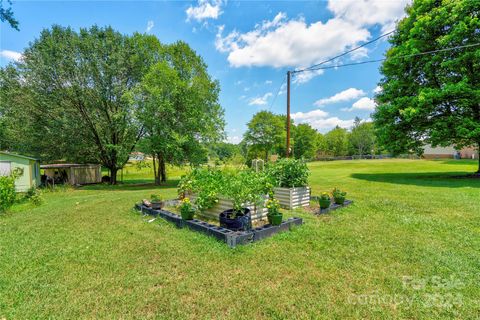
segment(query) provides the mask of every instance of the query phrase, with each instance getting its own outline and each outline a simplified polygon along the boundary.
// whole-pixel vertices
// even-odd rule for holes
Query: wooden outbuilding
[[[41,165],[40,168],[44,170],[44,174],[50,179],[54,179],[55,183],[62,183],[74,185],[83,185],[88,184],[101,183],[102,181],[101,165],[97,164],[48,164],[46,165]]]

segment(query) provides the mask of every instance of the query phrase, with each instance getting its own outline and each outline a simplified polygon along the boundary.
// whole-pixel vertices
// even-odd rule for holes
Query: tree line
[[[348,130],[344,128],[336,127],[324,134],[319,132],[306,123],[296,124],[291,119],[291,148],[290,152],[293,157],[311,160],[328,157],[335,157],[351,155],[357,155],[361,156],[378,153],[379,149],[376,141],[374,128],[372,122],[363,122],[357,117],[352,127]],[[240,145],[244,154],[247,159],[260,158],[267,160],[271,154],[277,154],[283,157],[286,153],[286,116],[274,114],[268,111],[262,111],[255,114],[247,126],[248,128]]]

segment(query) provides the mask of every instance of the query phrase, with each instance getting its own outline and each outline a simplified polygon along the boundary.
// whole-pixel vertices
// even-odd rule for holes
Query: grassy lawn
[[[135,202],[157,192],[170,199],[176,195],[175,183],[180,171],[172,172],[172,181],[162,187],[128,184],[112,187],[99,185],[44,194],[47,202],[35,209],[28,204],[17,205],[9,213],[0,215],[0,319],[89,318],[154,318],[197,319],[308,318],[312,319],[383,318],[431,319],[440,318],[478,319],[480,311],[480,179],[455,179],[450,176],[475,171],[476,162],[464,161],[375,160],[310,163],[313,194],[339,187],[347,191],[354,204],[328,215],[316,216],[299,210],[285,214],[303,217],[305,224],[289,233],[284,233],[254,244],[233,249],[209,237],[174,227],[161,219],[152,222],[131,209]],[[152,179],[146,169],[139,173],[132,167],[124,175],[124,182],[145,182]]]

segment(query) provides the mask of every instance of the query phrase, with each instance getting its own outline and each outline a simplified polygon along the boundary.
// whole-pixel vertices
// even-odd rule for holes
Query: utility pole
[[[287,71],[287,122],[286,124],[287,128],[286,147],[286,158],[288,158],[290,154],[290,85],[291,71]]]

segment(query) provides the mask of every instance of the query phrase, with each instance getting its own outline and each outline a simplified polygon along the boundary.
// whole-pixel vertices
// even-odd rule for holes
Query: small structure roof
[[[74,164],[62,163],[60,164],[49,164],[41,165],[40,168],[43,169],[48,169],[63,168],[82,167],[87,167],[96,166],[100,166],[96,164]]]
[[[15,153],[13,153],[5,151],[0,151],[0,154],[3,154],[16,157],[27,159],[31,160],[38,161],[39,159],[27,156],[22,155]]]

